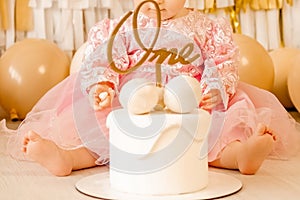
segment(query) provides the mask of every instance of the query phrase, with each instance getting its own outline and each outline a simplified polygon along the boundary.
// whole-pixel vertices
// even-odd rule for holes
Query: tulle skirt
[[[225,112],[219,111],[213,111],[212,113],[213,117],[211,129],[209,136],[209,161],[213,161],[220,158],[220,152],[230,143],[237,140],[243,142],[247,140],[256,130],[259,123],[266,124],[276,137],[275,145],[269,157],[279,159],[287,159],[293,155],[298,151],[300,144],[300,124],[296,122],[294,118],[288,113],[276,97],[270,92],[248,84],[247,83],[239,82],[236,93],[229,102],[228,108]]]
[[[42,97],[28,114],[19,126],[16,131],[9,130],[10,134],[9,140],[7,146],[7,153],[16,159],[25,160],[30,160],[21,150],[23,143],[22,143],[24,136],[29,130],[33,130],[42,137],[53,141],[60,147],[66,149],[73,149],[85,146],[89,149],[92,155],[97,159],[96,163],[100,165],[108,163],[109,159],[109,153],[108,130],[105,125],[105,121],[110,109],[106,109],[96,113],[90,106],[87,96],[83,95],[80,86],[80,82],[78,74],[74,73],[67,77],[67,78],[51,89]]]
[[[76,73],[71,75],[47,92],[27,115],[20,125],[17,130],[11,131],[2,126],[2,131],[12,132],[7,146],[7,152],[16,159],[29,160],[21,150],[23,137],[29,130],[33,130],[45,138],[53,141],[62,148],[71,149],[82,147],[87,147],[93,156],[97,159],[96,164],[105,164],[109,162],[109,151],[108,130],[106,127],[106,118],[111,110],[107,109],[102,111],[96,112],[90,107],[87,96],[83,95],[80,86],[80,81]],[[286,159],[298,150],[299,143],[299,125],[289,114],[272,93],[241,82],[238,86],[236,93],[230,101],[227,111],[213,111],[211,130],[208,137],[209,149],[208,160],[212,161],[219,158],[221,151],[230,143],[237,140],[243,142],[252,135],[259,123],[264,123],[272,129],[277,138],[274,148],[270,156],[275,158]],[[112,108],[115,108],[119,106],[117,99]]]

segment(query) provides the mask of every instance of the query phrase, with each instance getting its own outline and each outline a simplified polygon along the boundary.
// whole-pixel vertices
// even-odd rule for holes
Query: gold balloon
[[[298,111],[299,113],[300,111],[300,77],[299,79],[300,71],[300,54],[299,54],[293,59],[294,61],[291,68],[290,69],[287,80],[288,89],[289,95],[294,106]]]
[[[6,118],[8,114],[7,113],[2,107],[2,105],[0,105],[0,122],[2,118],[3,119]]]
[[[63,51],[59,49],[57,45],[46,40],[40,39],[25,39],[16,43],[9,48],[7,50],[2,56],[0,60],[0,103],[7,112],[16,112],[20,119],[24,119],[26,115],[32,108],[37,101],[51,88],[66,77],[69,72],[70,60]]]
[[[273,61],[274,67],[274,85],[272,91],[272,92],[279,100],[283,105],[286,108],[292,108],[293,104],[290,98],[288,90],[287,81],[288,74],[292,65],[293,65],[294,59],[297,55],[300,55],[300,50],[295,48],[279,48],[270,52],[270,55]]]
[[[70,72],[71,74],[76,72],[79,71],[80,67],[81,66],[84,55],[85,50],[88,43],[86,42],[84,43],[78,48],[73,57],[71,63],[70,68]]]
[[[272,60],[268,52],[259,42],[252,38],[248,36],[241,34],[235,34],[233,36],[234,41],[238,46],[240,50],[239,76],[241,81],[251,84],[258,87],[269,91],[273,88],[274,74],[274,69]]]

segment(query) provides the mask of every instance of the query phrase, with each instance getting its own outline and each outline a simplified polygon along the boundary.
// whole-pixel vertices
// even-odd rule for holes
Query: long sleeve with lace
[[[198,35],[198,42],[203,52],[204,61],[204,69],[201,80],[201,84],[205,93],[212,89],[216,89],[220,90],[223,102],[224,108],[227,109],[229,99],[236,91],[237,83],[239,78],[238,75],[238,59],[239,53],[237,48],[233,41],[232,34],[232,29],[228,21],[224,18],[218,18],[220,19],[212,20],[208,19],[200,21],[195,28]]]

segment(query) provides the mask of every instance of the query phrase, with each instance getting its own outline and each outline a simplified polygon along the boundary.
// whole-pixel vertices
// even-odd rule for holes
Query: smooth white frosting
[[[151,112],[150,114],[138,115],[129,114],[127,110],[123,109],[119,109],[111,112],[108,117],[107,121],[107,125],[110,131],[110,181],[111,187],[117,190],[130,193],[157,195],[187,193],[197,191],[206,187],[208,183],[208,172],[206,136],[209,130],[210,126],[211,117],[209,113],[201,109],[185,114],[180,114],[164,111]]]

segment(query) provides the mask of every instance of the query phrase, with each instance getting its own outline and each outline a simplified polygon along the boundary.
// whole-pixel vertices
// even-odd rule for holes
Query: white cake
[[[211,117],[209,113],[203,110],[198,109],[186,114],[178,114],[166,111],[156,111],[149,114],[137,115],[129,114],[126,109],[119,109],[111,112],[107,119],[107,125],[110,131],[110,183],[112,188],[116,190],[129,193],[154,195],[178,194],[195,192],[205,188],[208,183],[207,141],[206,137],[210,127]]]

